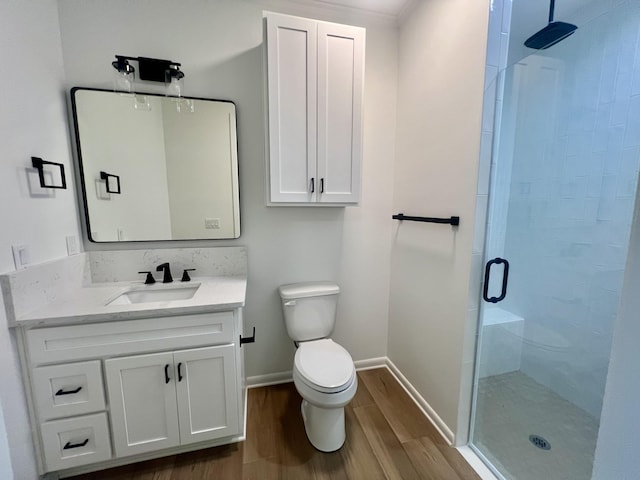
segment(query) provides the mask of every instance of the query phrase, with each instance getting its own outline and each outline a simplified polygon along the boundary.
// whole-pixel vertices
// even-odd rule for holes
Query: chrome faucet
[[[173,280],[170,269],[170,264],[167,262],[157,266],[156,271],[163,271],[163,283],[169,283],[173,282]]]

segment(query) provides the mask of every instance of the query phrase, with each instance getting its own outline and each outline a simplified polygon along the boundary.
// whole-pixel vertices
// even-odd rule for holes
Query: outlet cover
[[[75,235],[68,235],[70,236],[66,236],[66,240],[67,252],[69,256],[80,254],[78,242],[78,237]]]
[[[29,249],[28,249],[27,245],[13,245],[12,248],[13,255],[15,267],[17,270],[26,268],[29,265],[30,261]]]
[[[220,227],[220,219],[218,218],[205,218],[205,229],[219,229]]]

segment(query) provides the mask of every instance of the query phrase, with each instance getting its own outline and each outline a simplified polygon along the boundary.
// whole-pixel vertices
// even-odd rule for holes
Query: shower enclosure
[[[590,480],[614,327],[623,281],[640,164],[640,1],[631,1],[581,3],[581,8],[572,18],[579,27],[574,34],[546,50],[527,50],[530,54],[501,72],[491,170],[491,184],[485,248],[485,278],[480,313],[470,445],[500,476],[517,480]]]

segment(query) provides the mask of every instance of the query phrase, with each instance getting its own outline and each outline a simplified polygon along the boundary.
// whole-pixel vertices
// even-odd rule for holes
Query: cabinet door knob
[[[168,384],[170,380],[169,374],[168,372],[169,368],[169,364],[166,364],[164,369],[165,377],[165,383]]]
[[[313,176],[311,179],[311,193],[314,193],[315,191],[315,179]]]
[[[321,178],[320,181],[320,193],[324,193],[324,178]]]
[[[177,367],[178,375],[178,381],[181,382],[183,377],[181,371],[182,362],[180,362]]]

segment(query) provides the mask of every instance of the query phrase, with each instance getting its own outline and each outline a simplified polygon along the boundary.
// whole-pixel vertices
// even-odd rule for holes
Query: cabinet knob
[[[169,374],[168,372],[169,368],[169,364],[166,364],[164,369],[165,377],[165,383],[168,384],[170,380]]]

